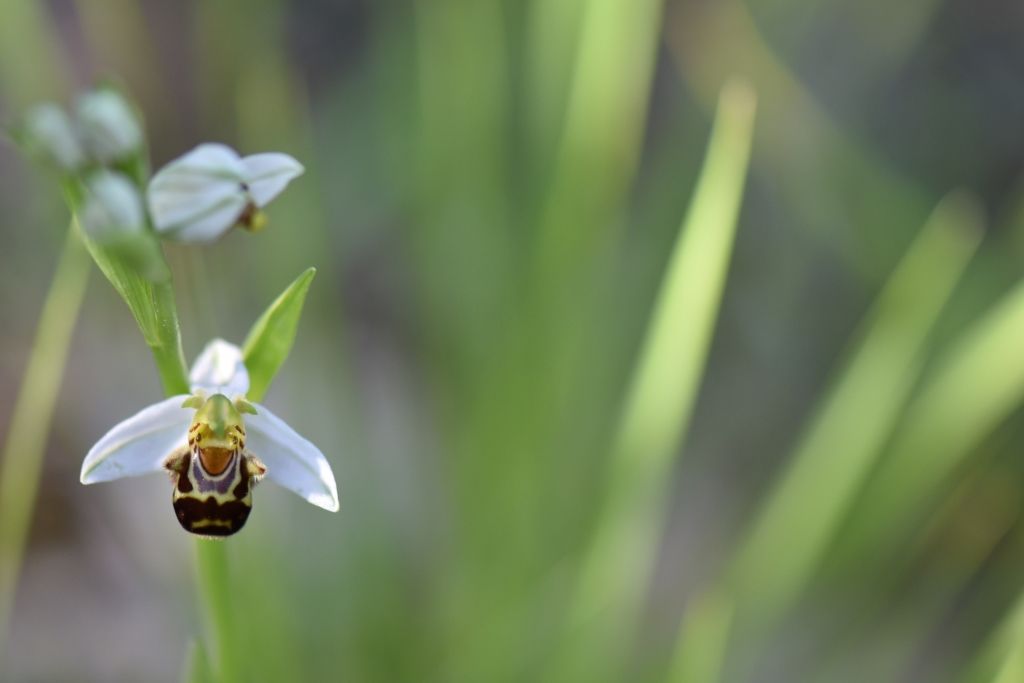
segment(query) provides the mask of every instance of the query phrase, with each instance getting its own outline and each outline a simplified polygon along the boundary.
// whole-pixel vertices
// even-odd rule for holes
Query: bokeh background
[[[1024,5],[962,0],[246,0],[167,3],[147,0],[6,0],[0,4],[0,115],[9,122],[37,99],[65,101],[105,77],[135,96],[145,117],[154,168],[204,141],[222,141],[246,153],[284,150],[309,169],[270,209],[270,227],[256,236],[235,231],[210,250],[168,247],[189,358],[213,335],[239,342],[256,316],[304,267],[318,267],[294,349],[265,402],[326,452],[338,478],[343,509],[331,516],[272,486],[260,486],[247,529],[229,542],[237,627],[252,681],[986,681],[1013,675],[1024,574],[1024,476],[1020,403],[1024,396]],[[158,377],[128,311],[98,272],[91,274],[50,431],[6,644],[0,641],[0,681],[176,681],[202,622],[193,584],[193,543],[177,526],[160,476],[82,488],[77,473],[84,452],[108,427],[161,395]],[[610,446],[668,261],[704,159],[719,91],[733,76],[745,79],[759,97],[753,149],[731,264],[695,410],[643,527],[656,541],[629,620],[611,607],[581,621],[569,613],[582,566],[622,472],[609,466]],[[10,417],[68,220],[53,179],[5,144],[0,155],[0,430]],[[921,232],[939,199],[957,188],[972,193],[983,219],[942,239]],[[909,274],[890,279],[908,250],[918,255]],[[829,520],[808,551],[805,525]],[[807,556],[804,570],[786,573],[789,559]]]

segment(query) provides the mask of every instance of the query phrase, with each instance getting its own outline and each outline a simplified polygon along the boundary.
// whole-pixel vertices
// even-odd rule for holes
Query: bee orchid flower
[[[210,341],[190,371],[191,394],[173,396],[148,407],[112,428],[90,449],[82,465],[81,482],[86,485],[164,470],[170,474],[173,486],[172,501],[177,518],[185,530],[203,536],[229,536],[242,528],[251,511],[253,486],[264,476],[321,508],[336,512],[339,507],[336,484],[330,465],[320,450],[263,406],[246,400],[249,380],[240,348],[222,340]]]
[[[242,158],[232,149],[222,144],[205,143],[166,165],[153,176],[148,188],[148,204],[155,229],[165,238],[182,242],[205,243],[216,240],[237,224],[251,230],[259,230],[266,221],[261,210],[288,186],[289,182],[304,172],[303,166],[291,156],[281,153],[261,153]]]

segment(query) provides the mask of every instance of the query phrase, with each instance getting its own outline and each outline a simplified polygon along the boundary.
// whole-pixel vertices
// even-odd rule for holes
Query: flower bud
[[[70,119],[62,108],[52,103],[45,103],[34,106],[26,113],[19,134],[21,140],[30,153],[42,158],[45,162],[53,164],[65,171],[75,170],[85,162],[85,156]]]
[[[105,88],[89,92],[79,98],[77,108],[78,121],[81,138],[88,152],[100,163],[109,164],[124,160],[138,154],[142,146],[143,136],[141,125],[131,105],[116,90]]]
[[[100,170],[91,175],[86,184],[86,192],[81,211],[80,222],[87,235],[98,242],[109,242],[121,237],[138,235],[144,233],[145,217],[141,197],[134,184],[122,174],[104,170]]]

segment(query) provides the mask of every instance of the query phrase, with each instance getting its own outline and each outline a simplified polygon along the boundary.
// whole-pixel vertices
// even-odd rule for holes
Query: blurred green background
[[[67,101],[99,79],[111,77],[139,100],[156,168],[203,141],[222,141],[245,153],[282,150],[302,160],[308,171],[269,209],[270,227],[256,236],[235,231],[210,250],[168,247],[190,360],[213,335],[240,342],[255,316],[305,267],[318,267],[295,346],[265,402],[326,452],[337,476],[343,509],[331,516],[272,486],[261,486],[246,530],[229,541],[238,636],[252,681],[1014,681],[1024,665],[1024,510],[1020,404],[1024,396],[1024,7],[1003,2],[839,0],[243,0],[169,3],[149,0],[3,0],[0,4],[0,116],[9,121],[40,98]],[[194,598],[192,545],[173,517],[167,483],[159,477],[82,488],[77,475],[83,453],[111,425],[160,396],[159,380],[133,320],[102,276],[90,279],[59,397],[0,669],[0,681],[176,681],[201,622]],[[720,90],[738,76],[757,93],[757,115],[747,183],[718,316],[686,318],[664,338],[696,363],[696,374],[660,378],[700,392],[667,421],[671,459],[658,463],[617,431],[661,404],[631,404],[656,325],[658,302],[705,157]],[[68,220],[54,182],[7,145],[0,148],[0,430],[8,422]],[[682,291],[717,301],[713,257],[694,248]],[[961,197],[936,204],[958,187],[975,196],[977,212]],[[697,339],[714,330],[706,359]]]

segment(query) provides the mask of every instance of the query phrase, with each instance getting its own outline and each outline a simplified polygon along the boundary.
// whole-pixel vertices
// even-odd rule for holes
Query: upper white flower
[[[191,395],[178,395],[149,406],[112,428],[90,449],[82,465],[81,483],[89,484],[162,471],[168,456],[187,445],[189,425],[196,411],[181,405],[193,396],[225,395],[233,400],[243,399],[249,388],[249,378],[238,347],[222,340],[214,340],[208,344],[194,364],[190,372]],[[339,507],[336,483],[330,465],[321,451],[261,404],[252,404],[256,414],[245,414],[248,449],[266,465],[266,478],[296,493],[312,504],[330,511],[337,511]]]
[[[156,230],[168,238],[189,242],[211,242],[239,223],[253,227],[259,210],[281,193],[290,181],[305,172],[303,166],[291,156],[281,153],[261,153],[242,158],[232,149],[222,144],[205,143],[166,165],[152,177],[147,193],[150,212]]]

